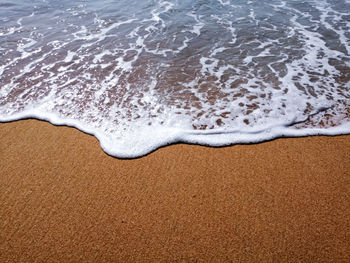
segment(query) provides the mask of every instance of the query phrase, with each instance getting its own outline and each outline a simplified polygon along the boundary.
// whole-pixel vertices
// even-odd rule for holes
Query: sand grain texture
[[[73,128],[57,127],[45,122],[33,120],[27,120],[0,125],[0,262],[209,262],[350,262],[350,136],[280,139],[256,145],[240,145],[223,148],[213,148],[185,145],[176,145],[163,148],[145,157],[134,160],[118,160],[105,154],[94,137],[84,134]]]

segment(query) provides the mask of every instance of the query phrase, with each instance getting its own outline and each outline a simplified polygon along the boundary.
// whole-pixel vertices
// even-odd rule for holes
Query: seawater
[[[253,143],[283,136],[328,135],[350,133],[350,0],[177,0],[172,1],[152,0],[135,1],[119,0],[82,0],[76,1],[58,0],[0,0],[0,121],[4,122],[26,118],[35,118],[47,120],[54,124],[74,126],[83,131],[95,135],[106,152],[116,157],[138,157],[166,144],[181,142],[218,146],[240,143]]]

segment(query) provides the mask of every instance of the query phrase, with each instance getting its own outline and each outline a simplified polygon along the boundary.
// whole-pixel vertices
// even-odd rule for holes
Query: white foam
[[[63,120],[60,116],[52,113],[44,113],[37,109],[33,109],[7,118],[0,117],[0,122],[7,122],[22,119],[33,118],[48,121],[55,125],[64,125],[76,128],[84,132],[95,136],[99,141],[104,151],[110,155],[122,158],[134,158],[142,156],[151,152],[162,146],[180,142],[185,143],[215,146],[224,146],[236,144],[244,144],[257,143],[281,137],[296,137],[320,135],[325,135],[332,136],[350,133],[350,123],[344,123],[338,126],[325,129],[315,128],[298,129],[292,128],[282,124],[273,124],[267,127],[258,129],[256,128],[249,130],[220,130],[200,131],[186,130],[175,127],[153,126],[144,126],[139,129],[125,132],[126,137],[117,134],[108,137],[103,130],[89,127],[77,120],[73,119],[67,119]]]
[[[226,6],[230,5],[230,0],[218,0],[218,1],[221,5]]]
[[[201,33],[201,30],[204,26],[205,25],[196,14],[191,13],[187,13],[187,15],[193,18],[196,22],[196,25],[195,23],[190,31],[192,33],[196,34],[198,37]]]
[[[120,13],[111,16],[103,11],[93,11],[87,5],[69,7],[46,20],[44,26],[39,23],[35,14],[9,21],[0,36],[0,51],[4,58],[0,63],[0,121],[4,122],[26,118],[35,118],[49,121],[54,124],[72,126],[97,137],[106,152],[116,157],[131,158],[146,154],[161,146],[177,142],[193,143],[218,146],[240,143],[253,143],[285,136],[291,137],[322,134],[331,135],[350,133],[349,116],[345,115],[349,107],[350,83],[343,80],[349,63],[349,23],[342,20],[343,15],[326,2],[306,1],[313,9],[309,12],[299,9],[290,2],[279,0],[270,3],[238,2],[218,0],[219,3],[203,4],[177,1],[173,2],[163,1],[135,3],[139,10],[121,9]],[[335,43],[325,37],[325,30],[335,36]],[[320,20],[316,19],[314,13],[320,14]],[[266,14],[266,7],[273,13]]]
[[[73,61],[73,59],[76,54],[75,52],[69,51],[68,52],[66,58],[64,60],[65,63],[69,63],[69,62]]]

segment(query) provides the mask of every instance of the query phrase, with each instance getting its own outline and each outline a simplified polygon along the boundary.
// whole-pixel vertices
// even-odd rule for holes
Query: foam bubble
[[[72,2],[58,6],[54,3],[42,2],[31,10],[27,6],[20,11],[10,6],[0,11],[1,18],[4,23],[0,31],[0,122],[30,117],[47,120],[55,124],[72,126],[98,137],[105,152],[120,157],[136,157],[147,153],[161,146],[176,142],[183,142],[219,146],[240,143],[252,143],[283,136],[296,136],[349,133],[350,77],[350,41],[348,15],[344,10],[326,0],[319,1],[307,0],[299,3],[281,0],[270,2],[253,1],[243,2],[220,0],[204,4],[200,1],[152,1],[112,3],[108,1],[93,2],[88,1],[78,5]],[[347,5],[344,0],[339,5]]]

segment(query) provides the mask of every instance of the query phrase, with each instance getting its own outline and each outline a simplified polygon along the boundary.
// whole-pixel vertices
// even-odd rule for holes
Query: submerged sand
[[[160,149],[142,158],[134,160],[119,160],[104,154],[96,139],[73,128],[57,127],[45,122],[34,120],[26,120],[0,125],[0,262],[152,262],[156,261],[183,262],[211,261],[222,262],[350,262],[350,136],[293,138],[276,140],[254,145],[239,145],[223,148],[211,148],[179,144]]]

